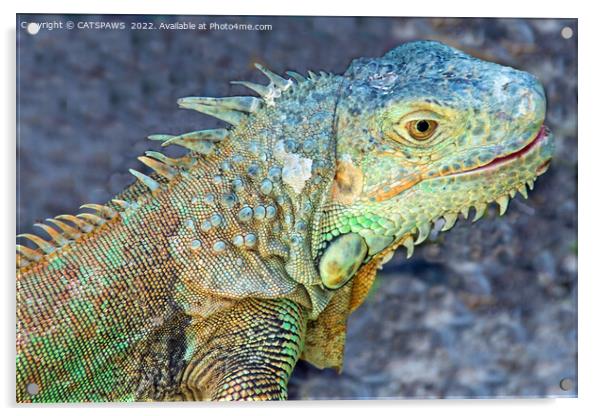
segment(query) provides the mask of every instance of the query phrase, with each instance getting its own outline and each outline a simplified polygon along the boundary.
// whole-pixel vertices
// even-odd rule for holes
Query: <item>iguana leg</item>
[[[302,351],[307,320],[304,310],[298,304],[286,299],[246,299],[235,303],[232,307],[214,314],[208,318],[196,320],[190,327],[190,336],[188,340],[194,344],[195,351],[183,376],[182,391],[185,397],[192,400],[282,400],[287,398],[287,382]]]

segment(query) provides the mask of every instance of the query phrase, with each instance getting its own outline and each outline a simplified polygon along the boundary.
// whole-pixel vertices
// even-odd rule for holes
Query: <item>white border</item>
[[[249,1],[209,2],[174,0],[155,2],[140,0],[68,1],[64,0],[44,1],[23,0],[10,4],[2,3],[2,63],[0,67],[3,97],[0,101],[3,128],[2,173],[4,196],[1,206],[2,236],[3,292],[2,363],[0,379],[0,393],[3,404],[9,414],[33,414],[56,415],[90,413],[123,415],[133,413],[164,416],[172,412],[191,414],[215,413],[260,414],[277,412],[295,415],[319,412],[364,414],[374,407],[377,412],[414,414],[479,415],[537,414],[558,415],[596,413],[600,411],[600,357],[602,350],[600,330],[601,303],[598,299],[602,294],[600,264],[595,261],[597,244],[602,236],[599,205],[602,176],[598,170],[602,163],[602,147],[599,133],[602,107],[600,41],[601,16],[595,9],[594,2],[585,3],[549,0],[530,3],[524,0],[484,1],[437,0],[421,1],[383,1],[379,0],[330,2],[315,0],[269,2]],[[16,13],[154,14],[313,15],[360,15],[490,17],[539,17],[578,18],[579,56],[579,225],[579,399],[533,400],[486,400],[295,402],[280,404],[246,405],[186,404],[168,406],[160,405],[121,405],[50,407],[15,407],[14,401],[14,283],[15,173],[15,17]]]

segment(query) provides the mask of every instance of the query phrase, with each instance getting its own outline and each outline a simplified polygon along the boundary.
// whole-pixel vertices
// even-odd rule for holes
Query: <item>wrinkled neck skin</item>
[[[327,250],[332,251],[333,242],[341,236],[352,233],[361,236],[357,244],[365,245],[366,255],[363,261],[364,265],[395,242],[399,242],[414,232],[420,221],[409,213],[416,207],[425,206],[425,201],[412,198],[414,182],[407,190],[385,200],[376,202],[372,194],[376,192],[387,192],[391,183],[411,179],[410,175],[405,176],[398,160],[381,157],[390,150],[381,145],[387,140],[379,137],[381,133],[376,131],[369,116],[365,118],[355,110],[348,110],[343,102],[339,107],[336,118],[338,139],[337,140],[335,176],[330,192],[329,202],[325,204],[324,211],[314,245],[314,256],[320,259]],[[337,247],[337,251],[346,251],[356,245]],[[369,135],[370,140],[363,140],[364,135]],[[425,196],[416,195],[421,199]]]
[[[233,131],[231,139],[234,162],[239,154],[243,159],[253,161],[246,170],[258,194],[265,195],[268,188],[272,188],[267,197],[273,200],[278,212],[269,236],[258,236],[259,242],[263,238],[280,240],[286,247],[285,268],[290,278],[304,286],[308,292],[311,303],[310,318],[314,318],[327,306],[332,293],[324,288],[316,269],[312,252],[311,230],[321,222],[322,208],[327,201],[334,176],[336,155],[335,111],[343,77],[323,75],[293,86],[274,102],[252,116]]]

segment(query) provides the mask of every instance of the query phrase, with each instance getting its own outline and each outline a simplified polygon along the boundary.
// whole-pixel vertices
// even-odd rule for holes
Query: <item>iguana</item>
[[[268,85],[234,81],[259,95],[218,98],[190,97],[179,99],[178,106],[211,115],[229,124],[228,128],[149,136],[164,146],[177,145],[190,150],[183,158],[172,158],[151,150],[139,158],[153,173],[130,170],[137,180],[107,205],[86,204],[79,215],[60,215],[39,226],[51,239],[23,233],[36,246],[17,245],[17,327],[16,384],[17,402],[147,401],[152,400],[262,400],[287,398],[287,382],[298,359],[304,359],[320,368],[342,368],[347,318],[365,299],[378,269],[402,245],[409,256],[429,235],[433,223],[444,218],[443,232],[452,228],[459,214],[475,208],[474,222],[483,215],[489,203],[496,201],[502,215],[517,191],[524,196],[548,166],[553,153],[553,138],[544,124],[546,100],[541,83],[530,74],[472,57],[438,42],[420,41],[401,45],[379,58],[356,58],[343,75],[286,72],[286,78],[256,64],[269,80]]]

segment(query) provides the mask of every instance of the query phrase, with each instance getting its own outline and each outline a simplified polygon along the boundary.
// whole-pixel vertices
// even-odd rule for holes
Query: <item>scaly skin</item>
[[[41,227],[52,237],[50,241],[26,234],[38,247],[17,246],[17,402],[188,400],[249,400],[286,399],[286,384],[299,357],[319,367],[342,368],[347,316],[363,302],[378,269],[400,244],[406,247],[409,255],[428,236],[432,223],[443,216],[446,230],[452,227],[459,213],[475,206],[477,220],[490,202],[497,201],[502,214],[517,190],[522,193],[547,167],[553,151],[552,139],[543,126],[545,99],[541,84],[531,75],[473,58],[437,42],[416,42],[403,45],[380,58],[355,60],[343,76],[310,74],[309,80],[291,72],[288,80],[261,68],[271,81],[268,86],[242,82],[261,96],[219,99],[192,97],[179,100],[180,106],[213,115],[233,126],[227,129],[192,132],[180,136],[154,135],[151,139],[188,148],[190,153],[177,161],[154,151],[139,159],[155,172],[147,175],[131,171],[139,180],[106,205],[85,205],[91,212],[73,216],[60,216]],[[34,383],[40,389],[36,395],[26,392]]]

